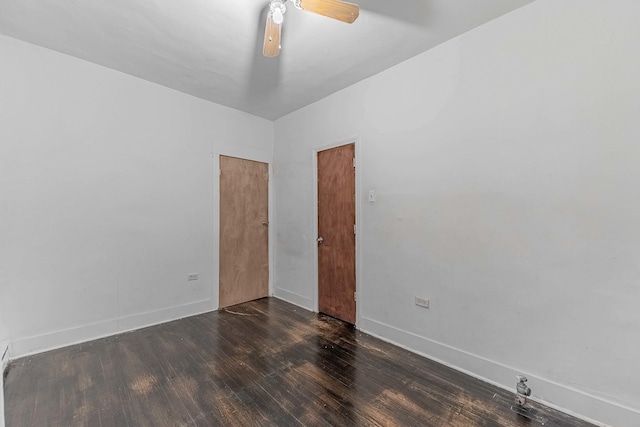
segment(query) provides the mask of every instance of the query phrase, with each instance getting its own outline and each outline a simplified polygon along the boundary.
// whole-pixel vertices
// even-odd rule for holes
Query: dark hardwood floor
[[[47,426],[260,426],[517,426],[585,426],[589,424],[553,410],[535,405],[531,413],[535,421],[511,411],[512,394],[364,334],[333,318],[317,315],[271,297],[217,312],[205,314],[16,360],[10,364],[6,381],[6,421],[8,427]]]

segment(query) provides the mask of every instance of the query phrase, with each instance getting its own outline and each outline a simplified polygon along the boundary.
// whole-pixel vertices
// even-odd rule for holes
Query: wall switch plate
[[[190,281],[198,280],[199,276],[199,274],[197,273],[192,273],[187,275],[187,280]]]
[[[415,297],[415,304],[422,307],[427,308],[429,308],[429,300],[424,298],[419,297]]]
[[[369,190],[368,197],[368,202],[371,203],[375,203],[376,201],[376,191],[374,190]]]

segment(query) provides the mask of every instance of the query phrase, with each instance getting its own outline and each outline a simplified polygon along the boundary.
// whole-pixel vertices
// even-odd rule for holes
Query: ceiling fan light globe
[[[280,8],[275,8],[272,15],[273,22],[279,25],[282,24],[284,16]]]

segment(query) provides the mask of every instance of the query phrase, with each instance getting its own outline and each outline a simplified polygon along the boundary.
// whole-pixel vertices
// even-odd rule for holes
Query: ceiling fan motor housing
[[[278,15],[282,17],[286,11],[285,0],[272,0],[270,3],[270,13],[272,17],[274,17]]]

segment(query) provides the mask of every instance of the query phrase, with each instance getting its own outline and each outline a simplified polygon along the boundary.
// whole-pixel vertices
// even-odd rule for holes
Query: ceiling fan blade
[[[281,48],[280,44],[281,34],[281,24],[278,24],[273,21],[271,13],[269,13],[267,17],[265,31],[264,43],[263,48],[263,55],[266,57],[275,57],[279,55]]]
[[[339,0],[300,0],[300,7],[301,9],[348,23],[352,23],[359,17],[359,5]]]

